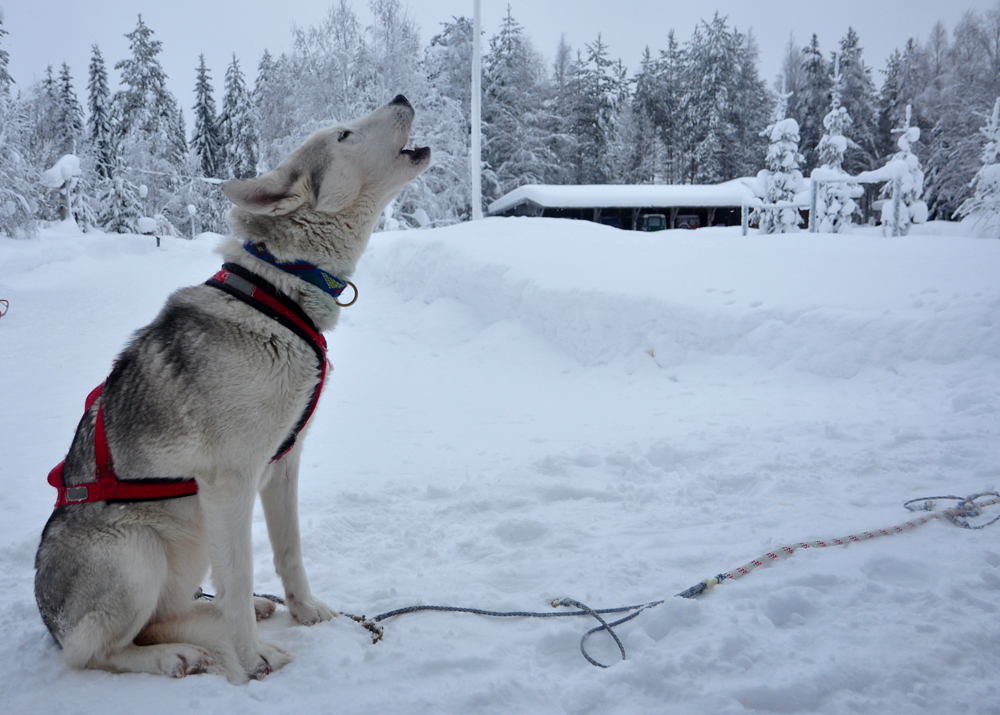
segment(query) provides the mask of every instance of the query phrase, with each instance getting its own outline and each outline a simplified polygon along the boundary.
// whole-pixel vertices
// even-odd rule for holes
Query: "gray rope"
[[[922,511],[934,511],[934,500],[947,500],[959,502],[957,506],[945,511],[945,518],[953,524],[962,528],[973,530],[980,530],[1000,521],[1000,514],[987,522],[977,525],[970,524],[966,519],[981,516],[983,505],[978,504],[974,501],[980,497],[989,496],[1000,497],[1000,493],[994,491],[975,494],[968,497],[948,496],[942,496],[924,497],[910,500],[904,503],[904,507],[911,512]],[[924,502],[919,506],[910,506],[918,502]]]
[[[425,611],[464,613],[492,617],[554,618],[588,616],[595,618],[601,624],[582,635],[579,648],[584,658],[593,665],[603,668],[611,667],[590,657],[586,647],[586,642],[592,635],[601,631],[607,631],[617,645],[623,660],[627,658],[624,646],[613,628],[631,620],[647,609],[662,604],[665,600],[660,600],[637,605],[603,609],[593,609],[578,601],[567,598],[552,601],[552,607],[572,607],[580,610],[567,612],[563,611],[542,612],[512,611],[507,612],[461,607],[430,605],[405,607],[377,615],[369,619],[350,616],[362,623],[368,622],[374,624],[396,616]],[[602,618],[602,614],[622,613],[634,611],[625,617],[611,623]],[[380,627],[378,633],[380,639],[382,631]]]

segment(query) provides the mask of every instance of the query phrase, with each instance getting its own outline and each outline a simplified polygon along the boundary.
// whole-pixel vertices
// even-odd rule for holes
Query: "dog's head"
[[[355,121],[322,129],[313,134],[275,169],[254,179],[230,181],[222,185],[223,193],[237,206],[252,214],[280,216],[306,206],[323,213],[336,214],[362,207],[373,213],[373,220],[408,182],[416,178],[430,163],[431,152],[429,147],[406,148],[414,115],[413,108],[403,95],[397,95],[390,103]]]

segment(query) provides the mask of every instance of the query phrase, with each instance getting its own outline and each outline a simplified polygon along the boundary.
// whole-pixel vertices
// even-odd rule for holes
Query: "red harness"
[[[291,450],[299,434],[316,409],[327,372],[326,341],[315,325],[297,304],[266,281],[238,265],[226,263],[206,284],[223,290],[274,319],[304,339],[316,352],[319,368],[319,379],[306,410],[291,433],[281,445],[270,461],[277,461]],[[96,416],[94,440],[95,468],[95,481],[73,485],[64,485],[62,475],[65,460],[57,465],[48,475],[48,483],[58,490],[56,508],[70,504],[103,501],[143,501],[175,498],[193,495],[199,491],[194,478],[155,478],[136,480],[122,480],[116,476],[105,430],[102,399]],[[88,394],[84,410],[88,411],[103,392],[104,382]]]

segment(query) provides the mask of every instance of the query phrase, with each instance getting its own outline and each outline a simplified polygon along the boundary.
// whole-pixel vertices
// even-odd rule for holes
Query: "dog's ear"
[[[281,215],[289,213],[303,204],[309,196],[309,190],[303,177],[279,167],[253,179],[228,181],[222,184],[222,191],[233,203],[252,214],[267,215]]]

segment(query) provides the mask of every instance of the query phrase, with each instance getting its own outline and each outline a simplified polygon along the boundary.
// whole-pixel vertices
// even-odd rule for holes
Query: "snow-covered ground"
[[[905,239],[862,235],[739,236],[739,228],[635,234],[586,223],[541,219],[490,219],[473,225],[376,235],[355,279],[361,296],[329,337],[335,370],[306,445],[301,490],[304,549],[314,591],[337,609],[370,615],[417,602],[545,611],[551,598],[570,596],[597,608],[668,598],[619,630],[630,656],[605,671],[587,665],[577,649],[588,620],[496,620],[467,615],[416,614],[385,622],[385,641],[376,645],[347,618],[303,629],[282,612],[260,626],[265,638],[293,650],[297,661],[261,682],[235,688],[214,675],[171,679],[68,670],[39,619],[32,596],[33,554],[55,495],[44,477],[67,449],[87,393],[102,380],[130,333],[150,321],[171,289],[206,279],[219,265],[210,235],[193,242],[132,236],[83,236],[53,228],[31,243],[0,238],[0,295],[12,304],[0,324],[0,595],[0,634],[7,653],[0,677],[0,713],[752,713],[1000,713],[1000,527],[968,532],[939,520],[910,533],[842,548],[806,551],[689,601],[672,594],[786,543],[843,535],[905,521],[902,501],[924,495],[994,490],[1000,481],[1000,241],[963,237],[933,226]],[[254,527],[258,591],[279,593],[261,515]],[[590,651],[604,662],[616,661],[611,639],[595,636]]]

